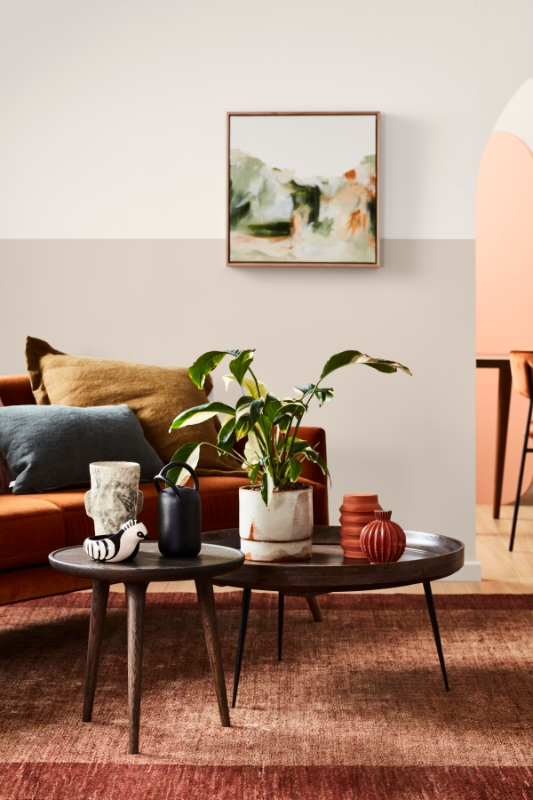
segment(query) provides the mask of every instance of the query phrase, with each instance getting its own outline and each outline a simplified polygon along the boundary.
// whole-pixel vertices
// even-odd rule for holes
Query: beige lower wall
[[[317,379],[328,356],[345,349],[357,349],[375,356],[398,360],[412,368],[413,378],[402,374],[384,375],[364,367],[349,367],[330,376],[337,395],[333,401],[309,414],[308,422],[325,427],[333,482],[330,496],[331,522],[335,524],[344,492],[378,492],[382,506],[393,508],[393,518],[408,529],[425,530],[458,538],[466,543],[468,566],[460,576],[470,580],[480,579],[480,566],[475,560],[475,319],[474,242],[470,240],[384,240],[381,269],[240,269],[224,267],[224,241],[218,240],[5,240],[0,242],[0,370],[5,374],[24,371],[23,344],[26,334],[43,338],[65,352],[155,363],[189,365],[203,350],[255,346],[257,373],[275,394],[286,396],[297,386]],[[220,376],[215,381],[215,395],[223,397]]]

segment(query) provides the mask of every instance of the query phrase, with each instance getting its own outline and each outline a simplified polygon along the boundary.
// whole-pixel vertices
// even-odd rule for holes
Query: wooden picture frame
[[[380,265],[380,112],[227,112],[227,173],[226,264],[233,267],[308,267],[375,268]]]

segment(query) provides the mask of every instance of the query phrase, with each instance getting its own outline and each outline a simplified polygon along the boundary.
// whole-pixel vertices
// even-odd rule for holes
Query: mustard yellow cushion
[[[186,443],[200,441],[217,444],[217,426],[214,418],[200,424],[168,432],[173,419],[185,409],[208,402],[206,393],[211,392],[212,384],[208,376],[205,391],[197,388],[189,378],[187,369],[183,367],[160,367],[107,359],[73,356],[58,351],[40,339],[27,337],[25,350],[27,366],[34,396],[38,405],[62,405],[80,407],[127,404],[140,421],[145,437],[163,461],[168,463],[177,449]],[[229,456],[219,457],[213,447],[203,446],[197,471],[201,474],[212,474],[234,472],[241,474],[239,461]]]

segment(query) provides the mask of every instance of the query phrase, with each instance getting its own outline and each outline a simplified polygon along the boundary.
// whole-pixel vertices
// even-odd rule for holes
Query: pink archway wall
[[[476,198],[476,273],[477,353],[507,353],[513,349],[533,350],[533,153],[520,137],[507,132],[495,131],[490,136],[482,157],[478,178]],[[495,458],[498,370],[477,369],[477,503],[492,504]],[[515,497],[528,403],[513,387],[502,497],[502,503],[514,502]],[[522,490],[527,491],[533,479],[533,454],[527,460]]]

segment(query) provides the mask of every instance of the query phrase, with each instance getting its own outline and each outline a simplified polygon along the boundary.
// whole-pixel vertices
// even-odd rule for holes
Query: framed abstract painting
[[[228,155],[227,265],[233,266],[322,267],[379,267],[379,166],[380,112],[229,112],[228,117]]]

